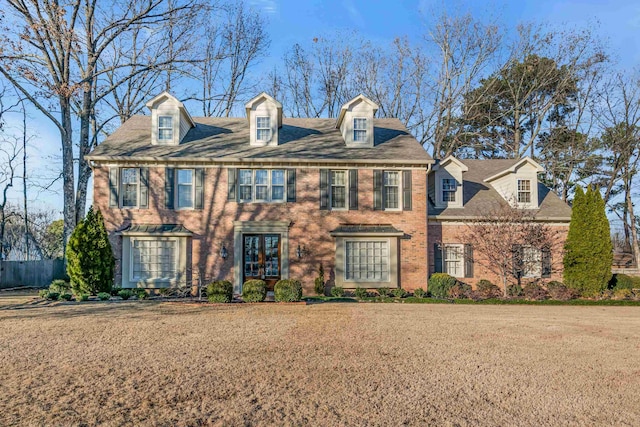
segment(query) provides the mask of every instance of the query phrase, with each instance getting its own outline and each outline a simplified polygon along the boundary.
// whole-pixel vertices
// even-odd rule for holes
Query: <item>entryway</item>
[[[243,283],[247,280],[256,279],[265,280],[268,291],[273,291],[275,283],[281,278],[281,238],[280,234],[243,234]]]

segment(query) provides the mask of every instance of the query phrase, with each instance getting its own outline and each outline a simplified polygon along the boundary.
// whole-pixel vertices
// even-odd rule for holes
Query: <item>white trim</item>
[[[180,256],[180,245],[177,237],[166,237],[150,236],[146,237],[140,236],[132,236],[129,240],[129,282],[170,282],[176,280],[179,274]],[[142,241],[170,241],[174,242],[174,261],[175,277],[147,278],[134,277],[134,272],[135,268],[134,263],[134,243],[139,240]]]
[[[174,141],[174,134],[175,130],[174,121],[174,115],[161,114],[163,115],[158,115],[157,126],[158,127],[157,132],[157,139],[158,143],[166,144],[164,143],[170,143]],[[162,118],[166,118],[170,119],[171,127],[161,127],[160,123]],[[169,128],[171,131],[171,136],[168,138],[161,138],[161,130],[168,130]]]
[[[118,202],[119,208],[124,209],[139,209],[140,203],[141,176],[139,167],[123,167],[119,169],[118,184]],[[136,201],[135,205],[129,206],[124,206],[124,192],[123,175],[125,169],[132,169],[136,171]]]
[[[465,263],[464,244],[458,243],[442,243],[442,268],[443,272],[457,278],[465,278]],[[454,262],[460,262],[460,273],[457,275],[452,274],[447,270],[446,257],[446,251],[447,247],[459,249],[458,253],[462,256]]]
[[[349,210],[349,189],[349,169],[329,169],[328,186],[328,199],[329,204],[328,206],[330,211],[345,211]],[[332,172],[344,172],[345,178],[345,182],[344,186],[345,190],[345,207],[332,207],[333,202],[332,191],[333,185]],[[341,186],[336,185],[337,188]]]
[[[399,212],[403,211],[403,177],[400,170],[382,170],[382,193],[383,211],[392,212]],[[398,177],[398,182],[397,186],[398,190],[398,208],[387,208],[386,205],[387,198],[386,197],[385,187],[386,187],[384,179],[385,177],[385,173],[389,172],[396,173]],[[390,187],[394,186],[387,186]]]
[[[272,137],[272,132],[271,117],[267,115],[262,115],[260,116],[256,115],[255,119],[255,123],[256,141],[261,142],[267,142],[271,141]],[[260,127],[258,124],[260,119],[267,119],[269,124],[265,127]],[[264,139],[265,138],[259,138],[260,131],[263,131],[266,130],[269,132],[268,138]]]
[[[195,169],[191,168],[175,168],[174,185],[174,210],[195,210]],[[191,171],[191,206],[180,207],[178,201],[179,203],[179,187],[180,187],[178,178],[179,174],[179,171],[184,171],[186,170]]]
[[[488,183],[505,175],[509,173],[515,173],[519,166],[524,163],[528,163],[535,167],[537,173],[545,172],[545,169],[539,164],[527,156],[516,162],[512,166],[505,170],[501,171],[494,175],[483,180]]]
[[[263,169],[259,168],[243,168],[238,170],[237,187],[238,185],[238,203],[271,203],[278,204],[287,202],[287,173],[286,169],[276,168]],[[267,199],[256,199],[256,171],[267,171]],[[273,194],[272,190],[273,186],[272,181],[274,171],[282,171],[283,175],[283,199],[273,199]],[[252,172],[251,177],[251,199],[241,199],[242,192],[240,187],[245,187],[250,185],[248,184],[240,184],[240,175],[242,171],[247,171],[247,170]],[[260,186],[265,186],[265,184],[260,184]]]
[[[391,243],[389,238],[384,239],[367,237],[363,237],[361,238],[343,238],[344,245],[343,249],[344,257],[344,277],[343,281],[346,283],[358,283],[362,282],[367,283],[391,283]],[[348,259],[347,252],[347,243],[350,242],[366,243],[371,242],[382,242],[386,243],[387,247],[386,268],[387,266],[387,280],[365,279],[347,279],[348,272],[347,263]]]

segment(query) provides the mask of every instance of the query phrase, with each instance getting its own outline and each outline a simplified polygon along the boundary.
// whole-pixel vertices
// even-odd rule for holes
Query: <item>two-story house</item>
[[[378,106],[362,95],[344,104],[337,119],[283,118],[282,105],[264,92],[246,103],[246,118],[192,117],[182,103],[171,95],[164,92],[146,104],[152,114],[132,116],[89,155],[94,174],[94,205],[102,211],[116,255],[116,284],[123,287],[159,288],[222,279],[233,281],[235,293],[241,293],[242,285],[248,279],[263,278],[271,288],[281,278],[300,278],[307,293],[311,293],[321,263],[330,286],[374,288],[381,287],[426,288],[428,272],[427,213],[427,175],[434,161],[398,119],[374,119]]]

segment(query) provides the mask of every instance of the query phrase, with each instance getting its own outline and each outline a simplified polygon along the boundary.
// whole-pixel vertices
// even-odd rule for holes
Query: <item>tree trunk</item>
[[[634,256],[636,268],[640,268],[640,246],[638,240],[638,235],[636,225],[636,218],[634,212],[633,201],[631,197],[631,187],[629,184],[626,191],[626,203],[628,208],[628,212],[629,218],[631,225],[631,243],[632,249]]]
[[[64,226],[63,231],[65,256],[66,254],[66,245],[75,227],[76,223],[75,194],[75,180],[73,156],[72,121],[72,111],[69,99],[61,95],[60,97],[61,117],[62,128],[61,133],[62,156],[63,168],[63,195],[64,201],[63,214]]]

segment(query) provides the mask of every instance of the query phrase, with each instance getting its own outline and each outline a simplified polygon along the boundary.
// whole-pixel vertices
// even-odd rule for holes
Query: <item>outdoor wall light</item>
[[[297,245],[296,254],[298,259],[302,258],[303,253],[304,249],[302,248],[301,248],[300,244]]]
[[[223,244],[220,250],[220,256],[224,259],[226,259],[228,255],[227,249],[226,248],[224,244]]]

